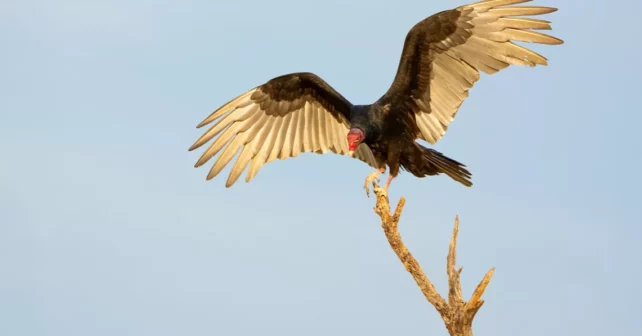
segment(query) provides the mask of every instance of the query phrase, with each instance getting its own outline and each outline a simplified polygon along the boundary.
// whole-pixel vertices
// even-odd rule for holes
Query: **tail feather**
[[[423,177],[429,175],[437,175],[442,173],[447,175],[456,181],[468,187],[473,185],[471,181],[472,175],[465,167],[465,165],[455,160],[449,158],[437,151],[416,144],[416,148],[415,152],[407,156],[407,160],[402,160],[401,164],[405,170],[407,170],[417,177]]]

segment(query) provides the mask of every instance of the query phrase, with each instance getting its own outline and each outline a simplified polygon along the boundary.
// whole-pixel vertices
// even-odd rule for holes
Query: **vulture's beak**
[[[354,158],[354,151],[352,150],[348,152],[348,155],[353,158]]]

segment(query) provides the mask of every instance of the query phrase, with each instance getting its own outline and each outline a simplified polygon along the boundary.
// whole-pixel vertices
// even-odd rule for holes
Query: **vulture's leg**
[[[391,173],[388,177],[387,181],[384,187],[384,191],[385,190],[387,191],[391,183],[394,178],[394,177]]]
[[[378,175],[384,173],[386,168],[384,167],[373,172],[366,177],[364,187],[366,191],[367,196],[369,197],[369,195],[370,191],[369,186],[372,182],[376,180],[378,183],[379,179]]]

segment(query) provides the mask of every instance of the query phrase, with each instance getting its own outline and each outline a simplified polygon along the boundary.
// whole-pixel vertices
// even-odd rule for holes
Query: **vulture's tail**
[[[468,187],[472,186],[471,178],[472,174],[465,168],[466,166],[456,161],[445,156],[441,153],[432,149],[427,148],[415,143],[416,146],[409,155],[402,155],[401,164],[403,167],[417,177],[423,177],[429,175],[437,175],[442,173],[447,175],[453,179]]]

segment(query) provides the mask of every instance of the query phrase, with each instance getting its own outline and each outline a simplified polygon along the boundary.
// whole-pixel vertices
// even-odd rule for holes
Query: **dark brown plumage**
[[[293,73],[277,77],[240,95],[218,109],[197,126],[201,127],[218,121],[191,146],[193,150],[214,139],[195,165],[199,167],[221,151],[207,178],[214,178],[240,150],[225,186],[231,186],[249,164],[246,181],[251,181],[265,163],[296,156],[303,152],[348,154],[378,169],[366,178],[366,186],[389,166],[390,172],[386,187],[402,168],[419,177],[445,174],[466,186],[471,186],[471,175],[464,165],[418,143],[417,138],[434,145],[443,136],[469,91],[479,78],[479,70],[491,75],[511,65],[547,65],[546,58],[511,41],[519,41],[546,44],[562,44],[562,40],[534,31],[534,29],[550,29],[549,22],[520,16],[544,14],[554,12],[555,8],[513,5],[531,0],[485,0],[438,13],[419,22],[407,34],[396,75],[388,91],[374,103],[369,105],[354,105],[319,77],[311,73]]]

